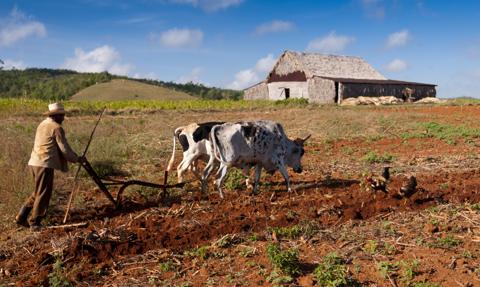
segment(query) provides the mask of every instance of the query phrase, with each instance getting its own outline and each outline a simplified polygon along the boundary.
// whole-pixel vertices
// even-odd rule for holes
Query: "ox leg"
[[[206,194],[208,179],[209,178],[215,166],[215,158],[212,156],[211,156],[203,172],[202,179],[201,178],[202,184],[202,193]]]
[[[222,163],[221,162],[219,169],[217,173],[218,177],[216,181],[219,193],[221,198],[223,199],[224,197],[222,189],[226,176],[228,167]]]
[[[199,170],[199,160],[198,158],[194,160],[191,166],[191,170],[194,175],[195,175],[198,180],[201,180],[202,178],[202,176]]]
[[[292,190],[290,184],[290,182],[288,172],[285,166],[286,165],[282,165],[278,168],[283,177],[284,177],[287,188],[287,192],[291,192]]]
[[[254,182],[253,187],[253,193],[254,195],[257,194],[257,191],[260,178],[261,174],[262,166],[257,164],[255,170]]]
[[[178,181],[179,183],[183,182],[183,176],[184,172],[190,168],[192,164],[196,159],[196,156],[194,155],[187,155],[182,161],[179,165],[177,169],[178,177]]]
[[[253,186],[250,180],[250,169],[248,165],[245,165],[242,169],[242,173],[246,178],[245,182],[247,190],[248,189],[253,189]]]

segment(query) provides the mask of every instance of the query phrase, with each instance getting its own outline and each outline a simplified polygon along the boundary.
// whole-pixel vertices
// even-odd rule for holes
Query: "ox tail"
[[[174,162],[176,147],[176,138],[178,138],[180,133],[183,131],[184,127],[179,127],[174,131],[173,138],[173,146],[172,155],[168,163],[166,171],[169,172],[172,168]]]
[[[222,153],[221,145],[219,140],[218,139],[216,131],[221,127],[219,126],[213,126],[210,133],[210,140],[212,144],[213,148],[213,153],[216,158],[220,161],[222,162],[226,162],[225,157]]]

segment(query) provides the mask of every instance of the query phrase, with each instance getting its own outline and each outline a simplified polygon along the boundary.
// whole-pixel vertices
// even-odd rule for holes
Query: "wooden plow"
[[[100,178],[91,165],[87,160],[86,160],[81,163],[82,166],[96,184],[100,190],[109,200],[113,205],[117,208],[121,207],[122,195],[126,188],[132,185],[136,185],[154,188],[162,189],[162,192],[160,194],[162,202],[167,195],[167,188],[181,187],[185,185],[185,183],[179,183],[172,185],[166,185],[167,179],[166,177],[163,184],[154,183],[140,180],[120,180],[108,178]],[[115,199],[106,186],[120,186]]]

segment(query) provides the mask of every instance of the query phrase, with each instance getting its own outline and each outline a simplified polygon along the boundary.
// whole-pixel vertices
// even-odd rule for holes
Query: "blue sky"
[[[19,1],[1,0],[0,5],[0,57],[4,62],[3,69],[30,67],[65,68],[80,71],[98,72],[103,71],[135,77],[181,82],[191,81],[219,87],[241,89],[262,80],[284,50],[304,51],[362,57],[388,78],[437,84],[439,97],[480,96],[480,1],[400,0],[295,1],[291,0],[76,0],[61,1],[45,0]]]

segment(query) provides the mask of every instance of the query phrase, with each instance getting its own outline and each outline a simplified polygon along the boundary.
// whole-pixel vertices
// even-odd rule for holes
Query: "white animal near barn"
[[[255,167],[255,174],[253,186],[253,193],[255,194],[257,190],[262,168],[268,172],[273,173],[278,170],[284,177],[288,192],[291,190],[287,166],[292,167],[294,171],[298,173],[302,172],[301,158],[304,154],[304,143],[310,136],[304,139],[289,140],[286,135],[282,126],[278,123],[271,121],[255,121],[251,122],[227,123],[213,126],[210,133],[210,142],[212,146],[210,159],[205,169],[202,181],[202,191],[205,192],[207,181],[214,167],[216,161],[220,162],[220,166],[217,172],[218,178],[216,182],[220,196],[223,198],[222,186],[229,168],[234,167],[241,168],[246,174],[251,167]]]
[[[183,158],[181,162],[177,167],[177,175],[179,183],[183,182],[183,174],[189,169],[193,172],[198,179],[201,179],[200,171],[198,169],[198,161],[202,160],[208,163],[211,152],[210,150],[211,146],[208,140],[211,128],[215,125],[224,123],[222,122],[208,122],[206,123],[192,123],[188,125],[179,127],[175,129],[173,137],[173,151],[167,167],[167,172],[170,172],[173,166],[176,148],[176,139],[180,142],[183,152]]]

